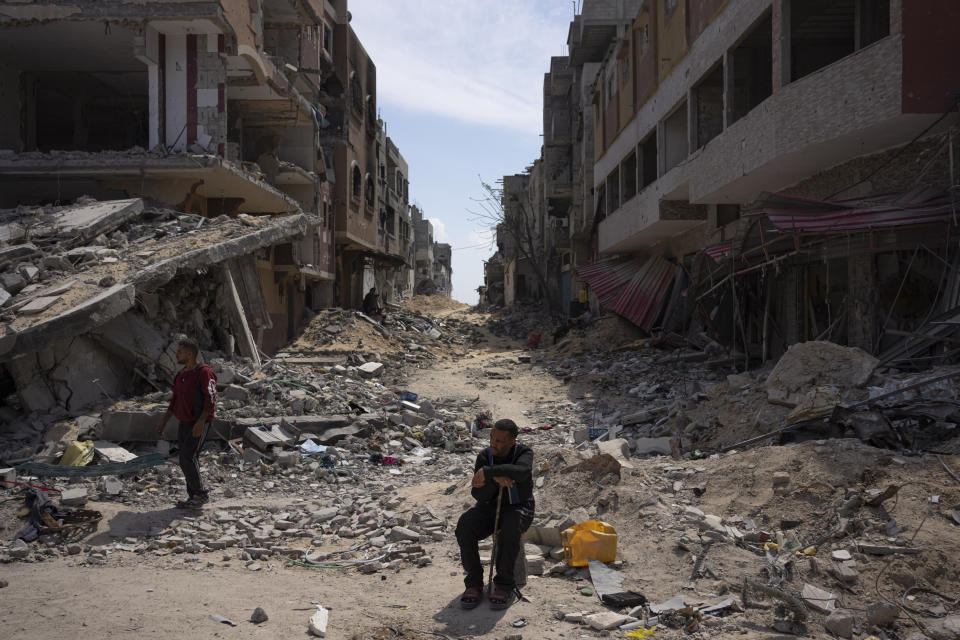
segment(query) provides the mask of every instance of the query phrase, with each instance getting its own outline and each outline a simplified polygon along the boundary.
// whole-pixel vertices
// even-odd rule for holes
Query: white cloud
[[[434,232],[434,242],[446,242],[447,237],[446,226],[443,220],[436,218],[429,218],[429,220],[433,226]]]
[[[548,69],[550,56],[565,55],[566,26],[572,17],[572,4],[560,2],[536,3],[498,0],[482,3],[465,3],[460,0],[392,0],[388,2],[366,0],[349,3],[353,27],[377,68],[378,100],[413,110],[431,113],[468,122],[529,133],[542,130],[542,97],[543,75]]]

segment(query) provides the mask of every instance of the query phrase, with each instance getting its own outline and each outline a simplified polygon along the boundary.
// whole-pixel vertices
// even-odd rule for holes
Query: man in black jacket
[[[515,442],[519,429],[512,420],[503,419],[496,422],[491,430],[490,446],[479,453],[475,463],[471,494],[478,502],[460,517],[455,531],[465,572],[465,591],[461,598],[461,606],[467,610],[476,607],[482,597],[483,581],[483,569],[479,558],[478,541],[490,536],[494,531],[499,492],[503,492],[500,509],[498,550],[495,569],[494,587],[489,597],[492,609],[503,609],[510,605],[515,589],[514,568],[518,553],[522,550],[521,535],[531,524],[534,512],[532,473],[533,453],[532,448]]]

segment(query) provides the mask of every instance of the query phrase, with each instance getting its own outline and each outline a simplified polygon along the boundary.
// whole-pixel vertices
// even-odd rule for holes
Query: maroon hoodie
[[[186,423],[195,423],[206,408],[209,412],[208,422],[212,421],[214,414],[217,397],[216,382],[217,378],[211,367],[205,364],[199,364],[192,370],[183,369],[175,375],[172,397],[168,407],[179,422]]]

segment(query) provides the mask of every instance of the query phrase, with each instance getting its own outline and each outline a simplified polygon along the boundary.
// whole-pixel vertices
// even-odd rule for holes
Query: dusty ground
[[[691,506],[735,524],[751,518],[762,531],[789,527],[804,544],[821,538],[836,527],[836,511],[850,492],[903,485],[898,496],[879,507],[864,508],[856,517],[863,531],[823,542],[814,560],[799,558],[785,587],[796,592],[807,581],[839,594],[844,605],[862,616],[868,603],[899,598],[910,581],[955,598],[960,591],[960,564],[955,551],[960,535],[949,513],[960,504],[960,489],[933,456],[904,457],[851,440],[811,442],[785,447],[764,447],[702,460],[637,459],[619,477],[567,469],[579,459],[571,447],[558,445],[557,431],[521,435],[535,449],[541,488],[537,490],[538,511],[565,514],[579,508],[616,526],[620,535],[617,553],[627,578],[624,587],[642,592],[658,603],[680,593],[695,598],[738,592],[744,578],[765,581],[763,545],[707,544],[683,510]],[[307,637],[307,621],[318,602],[331,609],[327,638],[410,638],[457,637],[590,638],[602,634],[555,618],[555,611],[604,611],[595,597],[580,595],[579,588],[588,584],[586,572],[531,578],[524,592],[531,600],[494,613],[484,605],[467,613],[458,608],[462,579],[451,525],[445,539],[425,546],[434,561],[430,566],[362,575],[353,570],[308,568],[269,559],[258,572],[247,569],[234,550],[189,554],[111,554],[103,566],[89,565],[84,555],[0,566],[0,579],[10,582],[0,593],[0,637],[41,639],[154,637],[241,638]],[[522,426],[540,426],[541,406],[578,401],[591,393],[589,383],[579,379],[563,384],[536,366],[542,354],[534,354],[532,363],[513,365],[524,352],[519,342],[488,335],[478,348],[412,373],[408,387],[429,395],[475,399],[477,410],[490,409],[496,417],[514,416]],[[148,510],[115,503],[92,503],[105,517],[86,542],[96,545],[124,539],[187,518],[173,509]],[[871,557],[855,552],[860,577],[854,585],[842,585],[829,574],[829,551],[851,548],[854,537],[889,543],[883,524],[893,518],[919,554]],[[708,618],[692,637],[783,638],[771,630],[775,607],[769,602],[725,618]],[[452,525],[469,500],[466,477],[449,496],[446,483],[420,483],[401,488],[407,511],[428,507]],[[820,615],[811,615],[806,637],[827,638]],[[892,637],[907,638],[917,628],[903,614]],[[771,479],[778,470],[791,474],[787,489],[775,494]],[[255,606],[263,607],[271,618],[260,626],[247,621]],[[655,638],[684,638],[681,630],[660,628]],[[211,509],[251,503],[240,498],[216,503]],[[213,621],[212,614],[236,621],[236,628]],[[960,471],[960,456],[945,457],[943,461]],[[281,508],[297,499],[281,497],[270,504]],[[465,310],[449,309],[450,317],[471,315]],[[1,533],[9,538],[12,524]]]

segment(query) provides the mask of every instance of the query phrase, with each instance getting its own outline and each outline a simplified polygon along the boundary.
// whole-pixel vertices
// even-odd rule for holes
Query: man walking
[[[166,423],[172,415],[179,421],[178,434],[179,464],[183,472],[187,487],[188,499],[177,503],[177,508],[200,508],[209,500],[208,491],[203,485],[200,473],[199,454],[214,414],[217,397],[216,376],[209,365],[196,363],[200,348],[195,339],[185,338],[178,343],[176,360],[185,367],[175,376],[172,396],[166,412],[156,428],[158,436],[162,436]]]
[[[491,609],[504,609],[510,605],[516,588],[514,571],[517,555],[522,549],[521,536],[533,521],[534,509],[532,474],[533,452],[530,447],[517,443],[518,426],[511,419],[501,419],[494,424],[490,436],[490,446],[479,453],[475,463],[471,494],[478,502],[460,517],[455,532],[461,552],[461,560],[466,574],[464,581],[466,588],[460,600],[463,609],[475,608],[482,597],[483,583],[483,569],[479,557],[478,542],[493,533],[496,525],[499,530],[496,558],[492,558],[496,569],[493,588],[489,596]]]

